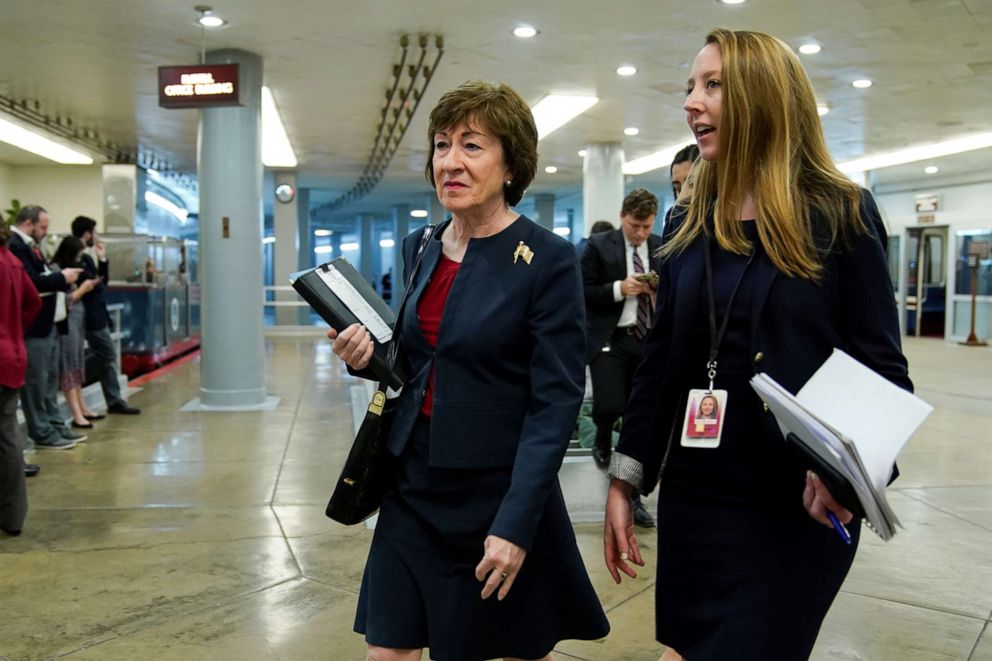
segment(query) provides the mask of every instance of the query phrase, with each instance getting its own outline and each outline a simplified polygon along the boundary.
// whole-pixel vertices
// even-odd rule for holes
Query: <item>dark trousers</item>
[[[61,438],[58,429],[65,425],[58,404],[58,344],[54,326],[49,336],[43,338],[25,337],[27,353],[27,368],[25,376],[25,383],[21,390],[21,402],[27,424],[28,436],[33,441],[51,442]]]
[[[93,331],[86,331],[86,339],[95,358],[95,370],[100,381],[106,403],[109,406],[125,403],[121,396],[120,385],[118,378],[118,367],[116,363],[116,355],[115,346],[110,336],[109,327]]]
[[[27,498],[23,452],[23,446],[16,417],[17,399],[17,390],[0,385],[0,527],[12,531],[21,531],[27,511]]]
[[[592,416],[597,428],[596,446],[605,450],[611,449],[612,429],[617,420],[621,417],[630,394],[634,372],[641,359],[643,351],[643,342],[637,339],[624,328],[618,328],[613,333],[607,345],[590,363],[593,392],[593,405]]]

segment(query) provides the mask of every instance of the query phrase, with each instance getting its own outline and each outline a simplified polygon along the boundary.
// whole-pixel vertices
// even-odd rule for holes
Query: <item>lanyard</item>
[[[709,390],[712,391],[716,374],[718,352],[726,331],[734,301],[741,284],[757,252],[753,248],[744,269],[733,288],[727,303],[726,310],[718,331],[716,317],[713,273],[710,240],[706,239],[704,243],[704,254],[706,270],[706,279],[710,340],[710,348],[707,365],[709,384]]]

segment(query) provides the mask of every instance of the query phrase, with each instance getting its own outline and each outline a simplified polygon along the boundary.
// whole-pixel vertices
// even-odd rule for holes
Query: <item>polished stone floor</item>
[[[370,532],[364,527],[345,528],[323,518],[323,506],[351,438],[350,377],[344,374],[321,339],[273,338],[268,345],[268,391],[282,398],[275,411],[246,413],[181,413],[180,408],[198,393],[199,365],[194,360],[146,384],[131,401],[145,411],[138,418],[114,416],[100,423],[87,442],[70,451],[32,453],[43,473],[29,482],[30,512],[21,538],[0,538],[0,658],[8,660],[66,658],[73,660],[362,660],[364,642],[350,630]],[[885,661],[928,659],[992,661],[992,351],[915,338],[905,346],[919,394],[938,407],[901,456],[902,476],[890,491],[890,500],[906,527],[887,545],[868,533],[842,593],[827,618],[813,656],[816,661],[858,659]],[[614,629],[602,642],[562,642],[558,659],[654,661],[663,649],[653,641],[653,571],[614,587],[601,563],[601,526],[586,522],[576,526],[583,555]],[[640,537],[650,559],[658,541],[647,533]]]

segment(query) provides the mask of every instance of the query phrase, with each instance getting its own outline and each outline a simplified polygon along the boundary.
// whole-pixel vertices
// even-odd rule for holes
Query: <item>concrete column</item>
[[[551,193],[540,193],[534,195],[535,203],[535,217],[533,220],[538,224],[546,229],[553,230],[554,226],[554,213],[555,195]]]
[[[315,266],[313,249],[314,245],[310,214],[310,189],[305,188],[297,190],[297,234],[298,240],[297,271],[306,269]],[[301,325],[309,325],[310,321],[309,307],[297,307],[296,311],[297,315],[297,323]]]
[[[209,64],[239,63],[241,106],[201,109],[198,136],[198,162],[200,201],[200,255],[202,343],[200,406],[204,408],[223,407],[238,409],[260,408],[266,404],[264,372],[263,307],[263,266],[261,242],[263,222],[260,129],[262,58],[242,50],[227,49],[208,52],[205,59]]]
[[[373,228],[374,218],[372,214],[368,213],[360,213],[357,219],[360,250],[359,264],[356,265],[366,280],[372,280],[373,274],[373,270],[374,254],[379,248],[373,237]]]
[[[592,224],[598,220],[607,220],[617,225],[624,194],[624,180],[622,170],[624,162],[624,153],[621,143],[598,143],[585,146],[586,153],[583,166],[583,188],[584,236],[588,236]]]
[[[275,199],[273,203],[273,224],[276,241],[274,245],[274,273],[273,284],[278,287],[289,286],[288,276],[298,270],[299,241],[298,222],[298,196],[286,204]],[[297,310],[292,307],[284,307],[276,306],[276,325],[294,325],[298,323]],[[274,171],[274,187],[285,183],[297,189],[297,175],[295,171]],[[300,299],[294,291],[282,292],[277,291],[274,300],[279,301],[296,301]]]
[[[396,309],[405,289],[404,268],[402,250],[402,242],[410,230],[410,205],[402,204],[394,206],[392,210],[394,231],[396,239],[394,258],[392,282],[392,295],[391,306]],[[431,222],[440,222],[430,218]]]

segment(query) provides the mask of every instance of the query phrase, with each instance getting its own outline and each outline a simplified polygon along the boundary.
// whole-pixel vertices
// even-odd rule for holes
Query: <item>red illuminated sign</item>
[[[167,66],[159,67],[159,106],[166,108],[184,108],[240,105],[238,82],[239,71],[237,63],[230,64],[178,66]]]

